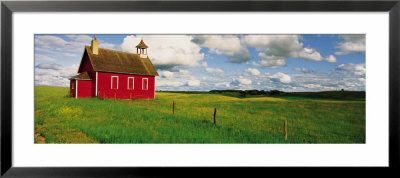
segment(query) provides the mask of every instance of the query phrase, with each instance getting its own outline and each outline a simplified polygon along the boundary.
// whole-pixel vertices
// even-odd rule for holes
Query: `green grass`
[[[102,100],[94,98],[82,99],[76,99],[67,96],[69,88],[57,87],[35,86],[35,143],[49,143],[365,143],[365,100],[359,100],[320,99],[313,97],[299,96],[257,97],[241,98],[217,94],[201,93],[180,93],[156,92],[156,100]],[[286,118],[288,125],[288,140],[284,141],[284,122]],[[214,108],[217,108],[217,125],[213,125],[213,116]],[[172,101],[176,101],[175,114],[172,114]]]

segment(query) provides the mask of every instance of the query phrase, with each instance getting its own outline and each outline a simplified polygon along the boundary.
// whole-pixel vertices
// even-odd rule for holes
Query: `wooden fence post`
[[[173,100],[173,113],[174,115],[175,106],[175,102]]]
[[[285,118],[284,123],[284,128],[285,136],[284,134],[285,140],[286,142],[287,140],[287,121]]]
[[[216,114],[217,110],[218,109],[214,108],[214,125],[216,125]]]

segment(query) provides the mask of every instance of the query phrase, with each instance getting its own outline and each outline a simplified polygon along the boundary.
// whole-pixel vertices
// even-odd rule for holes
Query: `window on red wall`
[[[134,88],[134,77],[128,77],[127,89],[129,90],[133,90]]]
[[[71,85],[71,88],[74,89],[74,83],[71,83],[72,87]]]
[[[118,89],[119,82],[118,79],[120,77],[116,76],[111,76],[111,89]]]
[[[143,78],[142,81],[142,90],[148,90],[148,78]]]

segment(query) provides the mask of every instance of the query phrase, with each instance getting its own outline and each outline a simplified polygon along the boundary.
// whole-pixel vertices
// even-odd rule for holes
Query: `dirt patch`
[[[41,110],[37,110],[37,112],[36,110],[34,114],[37,115],[41,114],[45,111]]]
[[[35,143],[40,144],[44,144],[45,142],[45,138],[42,136],[40,134],[37,129],[36,131],[35,129],[34,134],[34,139]]]
[[[263,111],[259,114],[264,115],[269,115],[274,114],[270,111],[266,110]]]

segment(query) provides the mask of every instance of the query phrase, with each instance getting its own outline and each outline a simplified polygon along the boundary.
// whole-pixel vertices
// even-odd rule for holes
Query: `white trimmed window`
[[[111,76],[111,89],[118,89],[119,85],[119,77],[117,76]]]
[[[143,78],[142,81],[142,90],[148,90],[148,78]]]
[[[134,77],[128,77],[127,85],[127,89],[129,90],[133,90],[134,88]]]

